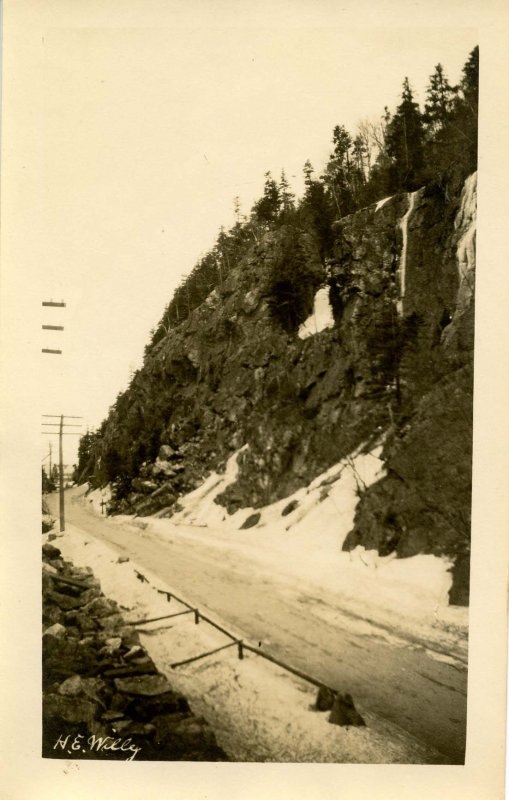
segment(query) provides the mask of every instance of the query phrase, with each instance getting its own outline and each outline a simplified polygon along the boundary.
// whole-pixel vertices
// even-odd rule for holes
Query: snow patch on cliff
[[[383,475],[383,462],[380,458],[382,446],[368,453],[364,453],[359,449],[315,478],[309,485],[298,490],[290,496],[260,508],[242,508],[229,515],[224,507],[215,502],[217,497],[236,480],[238,473],[238,456],[246,446],[229,457],[223,476],[213,471],[202,485],[179,500],[181,510],[171,517],[172,524],[183,524],[213,528],[217,526],[230,530],[239,530],[249,515],[260,514],[256,528],[272,527],[284,532],[292,529],[292,541],[296,531],[319,528],[328,531],[333,538],[335,548],[341,546],[352,526],[360,492]],[[285,516],[281,514],[291,503],[296,508]]]
[[[239,470],[238,457],[242,451],[246,449],[246,445],[235,453],[228,459],[223,475],[213,471],[198,488],[180,498],[179,503],[181,510],[172,516],[172,522],[178,524],[184,524],[207,527],[221,524],[226,516],[226,509],[215,502],[216,497],[222,493],[229,486],[236,481]]]
[[[393,196],[389,196],[380,200],[376,203],[375,212],[375,213],[381,209],[391,198]]]
[[[315,293],[313,313],[299,326],[298,334],[299,338],[304,339],[316,334],[326,329],[334,326],[334,319],[332,309],[329,298],[329,287],[322,287]]]

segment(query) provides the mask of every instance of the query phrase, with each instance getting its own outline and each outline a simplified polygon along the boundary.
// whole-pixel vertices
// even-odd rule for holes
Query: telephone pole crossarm
[[[53,418],[60,419],[62,415],[44,414],[42,414],[42,417],[49,418]],[[74,418],[77,419],[82,419],[85,417],[81,416],[71,415],[65,415],[64,413],[63,417],[66,419]]]
[[[53,427],[59,427],[59,423],[57,423],[43,422],[42,425]],[[74,423],[68,424],[64,423],[64,427],[81,427],[81,423]]]
[[[83,435],[81,431],[65,431],[61,434],[64,435],[76,435],[81,436]],[[59,435],[59,431],[52,431],[44,430],[40,433],[54,436],[55,435]]]

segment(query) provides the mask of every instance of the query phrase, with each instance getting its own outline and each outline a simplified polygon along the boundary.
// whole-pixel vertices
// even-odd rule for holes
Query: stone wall
[[[89,568],[79,569],[61,558],[60,550],[47,542],[43,547],[43,638],[42,643],[43,677],[43,757],[71,759],[225,761],[229,758],[217,745],[214,734],[204,719],[195,717],[184,697],[172,689],[171,683],[158,670],[140,643],[136,631],[124,622],[120,608],[101,593],[99,584]]]

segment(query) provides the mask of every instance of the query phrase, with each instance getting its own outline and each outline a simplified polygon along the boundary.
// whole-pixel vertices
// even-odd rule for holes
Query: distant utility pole
[[[67,305],[62,301],[58,302],[50,300],[48,301],[43,301],[42,304],[43,307],[64,307]],[[63,331],[64,327],[60,325],[55,325],[43,324],[42,327],[43,330],[54,330]],[[62,354],[62,350],[58,349],[42,348],[42,353],[57,354]]]
[[[64,493],[64,475],[63,452],[63,435],[77,435],[81,436],[81,431],[64,431],[64,427],[81,427],[81,424],[69,423],[71,424],[64,423],[64,419],[84,419],[80,416],[43,414],[42,416],[46,418],[59,419],[59,423],[45,422],[42,423],[43,426],[52,427],[57,427],[59,430],[59,501],[60,523],[60,532],[65,531],[65,516]],[[51,435],[55,435],[56,431],[43,430],[42,433]]]

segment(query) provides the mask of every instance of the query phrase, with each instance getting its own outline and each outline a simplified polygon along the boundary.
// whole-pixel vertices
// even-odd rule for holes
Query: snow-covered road
[[[351,692],[361,709],[388,721],[443,755],[445,763],[463,763],[465,746],[467,673],[465,663],[456,652],[453,659],[418,637],[406,636],[340,605],[339,597],[324,588],[317,590],[288,571],[287,575],[280,569],[275,572],[263,567],[263,563],[244,552],[218,543],[208,532],[195,528],[188,533],[174,525],[163,538],[154,530],[99,517],[91,512],[76,496],[74,503],[69,500],[80,492],[73,490],[67,496],[67,518],[71,523],[129,558],[132,564],[158,578],[203,611],[208,612],[230,629],[275,656],[340,690]]]

